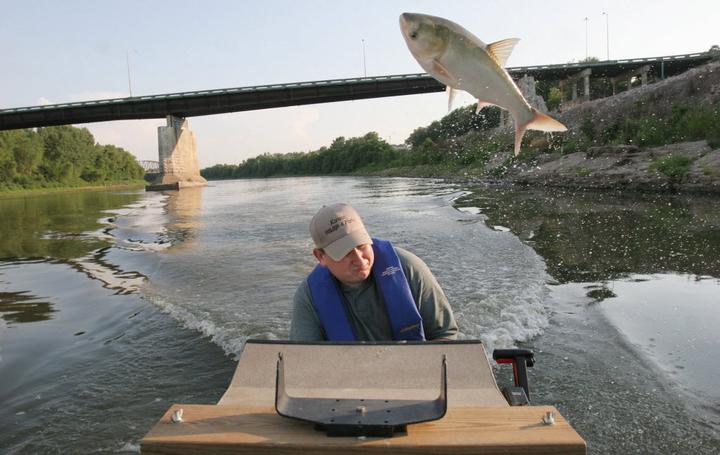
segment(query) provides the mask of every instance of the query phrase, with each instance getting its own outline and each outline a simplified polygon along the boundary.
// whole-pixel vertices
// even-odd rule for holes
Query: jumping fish
[[[566,131],[566,127],[560,122],[530,106],[504,67],[508,58],[519,39],[512,38],[486,44],[461,26],[444,18],[421,14],[403,13],[400,17],[400,27],[404,38],[411,52],[423,69],[440,82],[447,85],[451,101],[454,89],[467,91],[478,100],[478,111],[486,106],[495,105],[509,111],[515,122],[515,155],[519,155],[522,138],[527,129],[546,131]]]

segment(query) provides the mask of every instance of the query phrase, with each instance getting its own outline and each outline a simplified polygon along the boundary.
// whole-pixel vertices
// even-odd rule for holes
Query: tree
[[[23,130],[13,130],[6,132],[13,138],[11,147],[18,174],[25,175],[30,175],[35,172],[43,157],[43,144],[41,139],[34,131],[25,129]]]
[[[61,182],[70,182],[79,178],[83,172],[86,164],[92,159],[95,143],[92,134],[85,128],[80,129],[65,125],[59,126],[42,128],[37,131],[44,142],[44,153],[42,171],[49,180]]]
[[[43,128],[36,131],[31,129],[4,131],[0,132],[0,186],[7,188],[14,187],[28,188],[60,183],[73,184],[116,182],[142,179],[144,171],[130,153],[116,146],[95,144],[94,138],[88,130],[65,126]]]

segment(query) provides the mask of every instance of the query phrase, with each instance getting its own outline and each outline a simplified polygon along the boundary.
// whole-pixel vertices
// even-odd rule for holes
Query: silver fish
[[[486,106],[495,105],[509,111],[515,122],[515,155],[519,155],[522,138],[527,129],[550,132],[568,130],[563,124],[530,106],[504,67],[518,39],[512,38],[486,44],[461,26],[444,18],[421,14],[403,13],[400,17],[400,27],[404,38],[411,52],[423,69],[436,79],[447,86],[452,100],[453,89],[466,90],[478,100],[478,111]]]

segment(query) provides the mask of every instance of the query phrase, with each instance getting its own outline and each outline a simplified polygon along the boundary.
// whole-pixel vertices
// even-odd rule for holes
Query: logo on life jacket
[[[393,275],[398,272],[401,271],[401,267],[389,266],[382,272],[381,276],[384,277]]]

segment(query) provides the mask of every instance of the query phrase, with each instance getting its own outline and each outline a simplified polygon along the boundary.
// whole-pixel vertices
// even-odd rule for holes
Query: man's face
[[[322,266],[327,267],[333,276],[343,283],[348,284],[357,284],[362,282],[369,277],[374,261],[374,253],[371,244],[364,244],[356,247],[339,261],[335,261],[326,254],[318,249],[314,249],[313,253]]]

